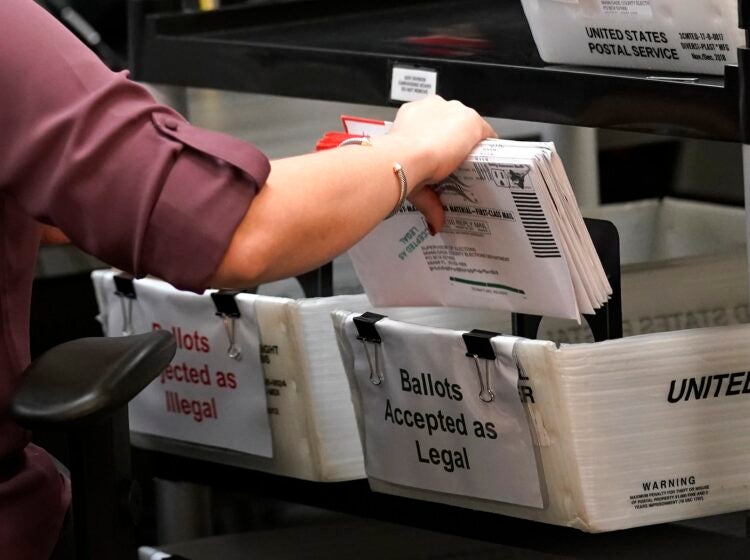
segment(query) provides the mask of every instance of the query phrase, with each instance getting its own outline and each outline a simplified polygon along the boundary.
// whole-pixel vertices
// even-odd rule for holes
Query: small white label
[[[406,67],[394,66],[392,74],[391,92],[390,96],[392,100],[408,102],[418,100],[430,95],[436,94],[437,90],[437,71],[418,69]]]
[[[354,351],[354,371],[350,373],[360,397],[365,439],[365,462],[368,475],[392,483],[423,489],[539,508],[544,506],[532,435],[519,393],[519,376],[512,355],[515,337],[498,337],[492,341],[498,357],[494,362],[466,357],[466,348],[461,332],[413,325],[386,319],[377,322],[377,330],[382,339],[381,344],[359,342],[352,316],[345,323],[346,335]]]
[[[602,13],[607,15],[651,18],[653,15],[650,0],[600,0]]]

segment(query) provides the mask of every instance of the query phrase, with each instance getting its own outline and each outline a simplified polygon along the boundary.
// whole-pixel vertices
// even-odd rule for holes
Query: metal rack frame
[[[334,42],[310,39],[297,43],[287,34],[290,26],[317,15],[318,20],[349,21],[350,16],[364,18],[398,8],[405,19],[442,2],[377,0],[346,8],[352,11],[342,16],[339,4],[320,0],[296,0],[255,6],[239,5],[208,13],[182,13],[174,0],[130,0],[130,66],[135,79],[173,84],[376,105],[393,104],[389,97],[391,72],[394,63],[428,68],[439,72],[438,92],[446,98],[459,98],[487,116],[581,126],[605,128],[738,142],[745,139],[747,117],[741,110],[747,66],[744,56],[738,66],[727,66],[724,77],[695,77],[625,70],[546,65],[537,56],[529,30],[519,29],[517,42],[511,35],[502,46],[523,44],[524,63],[469,50],[464,55],[448,52],[445,56],[413,45],[381,44],[384,50],[372,52],[367,37],[338,48]],[[472,3],[480,10],[501,4],[487,0]]]

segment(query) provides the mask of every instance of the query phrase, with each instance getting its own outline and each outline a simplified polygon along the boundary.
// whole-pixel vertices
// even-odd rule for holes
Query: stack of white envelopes
[[[386,220],[350,251],[357,274],[372,303],[377,306],[436,305],[504,310],[579,320],[581,314],[592,314],[608,301],[612,291],[579,209],[559,156],[551,143],[532,143],[492,139],[481,142],[464,163],[447,179],[436,187],[446,212],[445,228],[438,235],[432,236],[423,217],[409,204],[404,205],[398,214]]]
[[[479,338],[472,351],[463,331],[439,329],[375,317],[376,340],[363,341],[356,320],[361,314],[335,313],[337,335],[352,390],[371,486],[379,491],[547,522],[597,532],[747,509],[750,499],[750,325],[651,334],[593,344],[563,345],[504,336]],[[377,354],[380,377],[373,382],[372,363]]]

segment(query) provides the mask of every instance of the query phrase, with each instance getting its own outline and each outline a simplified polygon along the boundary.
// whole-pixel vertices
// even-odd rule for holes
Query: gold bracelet
[[[408,189],[408,185],[405,173],[402,167],[398,162],[394,162],[393,167],[393,172],[398,178],[401,189],[399,199],[397,203],[389,214],[386,219],[393,217],[398,213],[405,201]]]
[[[398,162],[394,162],[392,169],[399,181],[400,191],[399,199],[391,212],[387,215],[385,219],[388,219],[394,216],[398,213],[405,201],[408,193],[408,184],[406,176],[402,166]],[[370,137],[366,136],[345,139],[338,147],[343,147],[349,145],[358,145],[372,147],[373,145]]]

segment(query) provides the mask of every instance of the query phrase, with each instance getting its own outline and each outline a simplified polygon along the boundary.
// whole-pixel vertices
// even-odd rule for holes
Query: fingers
[[[443,229],[445,217],[443,207],[438,195],[431,189],[427,187],[419,187],[409,195],[409,201],[423,214],[430,228],[430,233],[434,235]]]
[[[481,134],[482,139],[491,138],[499,138],[496,132],[487,120],[481,117],[481,116],[476,110],[467,108],[472,114],[475,120],[479,122],[481,129],[480,136]]]
[[[484,132],[485,138],[495,138],[495,139],[499,137],[497,133],[490,124],[490,123],[483,119],[484,128]]]
[[[481,117],[481,115],[475,110],[465,105],[460,101],[456,99],[445,102],[449,105],[453,106],[458,110],[465,111],[469,117],[479,123],[481,139],[492,138],[497,138],[498,136],[488,121]],[[438,99],[441,101],[445,101],[440,96],[431,96],[430,99]]]
[[[424,171],[416,182],[435,183],[443,179],[461,164],[478,143],[487,138],[497,138],[497,134],[488,122],[473,109],[456,100],[447,101],[438,96],[434,95],[403,105],[396,116],[389,135],[403,139],[409,155],[420,163],[417,168]]]

